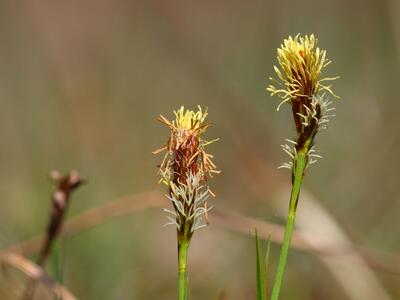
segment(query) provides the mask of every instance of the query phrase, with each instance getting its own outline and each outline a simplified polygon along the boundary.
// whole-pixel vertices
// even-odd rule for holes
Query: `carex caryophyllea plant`
[[[339,77],[321,78],[321,72],[332,62],[326,58],[326,51],[318,48],[316,39],[314,35],[297,36],[293,39],[290,35],[277,50],[277,57],[280,68],[274,66],[278,79],[269,78],[274,82],[266,88],[271,94],[282,98],[277,110],[286,102],[291,106],[296,132],[295,140],[287,139],[288,144],[282,145],[282,149],[290,156],[290,161],[280,167],[290,169],[292,174],[292,190],[290,200],[288,218],[276,276],[271,296],[272,300],[278,300],[294,225],[298,200],[302,181],[308,166],[314,163],[320,157],[314,148],[315,138],[319,130],[325,129],[334,108],[330,107],[331,103],[327,96],[337,97],[332,90],[329,82]]]
[[[167,151],[159,168],[159,174],[163,183],[167,186],[168,190],[167,198],[172,202],[174,210],[164,209],[168,214],[169,224],[175,225],[177,230],[178,254],[178,291],[180,300],[186,299],[187,289],[187,283],[186,266],[188,249],[190,244],[191,238],[195,230],[205,226],[207,222],[207,213],[209,209],[207,202],[209,195],[213,195],[207,184],[207,179],[215,173],[220,173],[216,169],[216,167],[212,160],[213,156],[205,152],[205,147],[216,140],[208,141],[202,138],[210,123],[205,122],[207,115],[207,111],[203,111],[199,105],[197,111],[186,110],[183,106],[174,112],[175,116],[175,120],[171,121],[167,120],[164,116],[160,115],[158,120],[167,126],[170,131],[169,139],[165,145],[153,153]]]

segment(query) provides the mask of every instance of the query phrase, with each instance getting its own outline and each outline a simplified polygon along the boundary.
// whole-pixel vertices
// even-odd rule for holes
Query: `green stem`
[[[178,241],[178,299],[181,300],[186,300],[187,290],[187,257],[189,245],[189,241],[185,236],[182,240]]]
[[[50,252],[51,253],[52,273],[53,277],[58,283],[62,284],[62,279],[61,260],[61,241],[57,240],[55,240]]]
[[[286,264],[289,249],[293,232],[295,221],[297,203],[300,192],[300,190],[307,158],[306,155],[307,152],[305,148],[304,151],[299,151],[297,158],[294,162],[294,177],[290,200],[289,208],[288,217],[286,225],[284,237],[280,254],[277,272],[274,283],[271,296],[271,300],[278,300],[279,296]]]

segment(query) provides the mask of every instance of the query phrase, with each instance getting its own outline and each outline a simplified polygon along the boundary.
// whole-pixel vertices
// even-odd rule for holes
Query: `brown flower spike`
[[[154,154],[166,151],[164,158],[159,168],[159,174],[163,183],[167,185],[169,192],[167,196],[173,205],[174,211],[166,209],[164,210],[172,215],[168,217],[170,224],[175,224],[178,232],[178,236],[186,236],[189,240],[195,230],[204,226],[202,223],[203,217],[209,209],[207,206],[207,199],[210,194],[213,195],[207,184],[207,179],[215,173],[220,173],[216,169],[216,167],[212,160],[213,156],[205,152],[205,147],[216,140],[209,141],[203,140],[203,135],[210,124],[205,122],[207,115],[207,111],[203,112],[199,105],[197,112],[186,110],[183,106],[174,112],[175,116],[175,120],[171,121],[167,120],[164,116],[160,115],[158,120],[169,128],[170,134],[168,141],[164,146],[154,152]]]

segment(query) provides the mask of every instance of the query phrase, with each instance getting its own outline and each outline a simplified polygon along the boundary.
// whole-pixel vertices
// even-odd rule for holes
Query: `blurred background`
[[[395,255],[400,252],[400,199],[399,195],[400,137],[398,88],[400,67],[400,4],[399,0],[353,1],[130,1],[126,0],[58,1],[1,1],[0,6],[0,245],[3,249],[44,232],[49,213],[51,185],[47,174],[52,170],[78,170],[89,182],[72,197],[69,218],[125,195],[164,189],[157,183],[156,170],[163,156],[150,153],[168,140],[168,130],[155,119],[160,113],[172,119],[172,111],[182,105],[194,109],[198,105],[208,108],[213,127],[208,131],[208,138],[221,137],[220,141],[208,147],[222,173],[209,182],[217,196],[211,203],[215,208],[279,224],[285,223],[291,175],[276,167],[288,159],[278,146],[295,134],[289,106],[275,112],[279,100],[270,97],[265,90],[276,63],[276,49],[287,35],[315,33],[332,63],[325,72],[326,76],[342,76],[334,84],[334,91],[342,98],[335,103],[337,116],[318,137],[317,146],[324,157],[308,171],[298,209],[298,226],[311,234],[318,234],[329,240],[347,241],[379,253]],[[167,218],[159,208],[142,211],[95,227],[62,242],[64,285],[80,299],[176,299],[176,240],[174,227],[162,227]],[[293,250],[290,254],[281,299],[400,299],[400,269],[391,263],[391,271],[358,258],[334,257],[307,251]],[[209,227],[195,233],[189,256],[191,299],[255,299],[255,252],[253,236],[235,232],[212,223]],[[3,273],[0,277],[0,299],[15,299],[18,285]],[[273,243],[271,259],[272,276],[277,264],[279,245]],[[23,286],[25,278],[21,278],[19,287]]]

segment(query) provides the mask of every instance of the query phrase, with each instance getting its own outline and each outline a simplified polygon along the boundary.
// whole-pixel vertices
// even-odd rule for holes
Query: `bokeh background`
[[[43,233],[49,212],[51,185],[47,175],[49,171],[77,169],[90,182],[74,195],[69,212],[70,218],[122,196],[163,189],[157,182],[156,169],[163,156],[150,153],[167,140],[167,129],[155,120],[160,113],[171,119],[173,110],[182,105],[189,108],[208,107],[212,126],[207,137],[221,137],[220,141],[208,147],[222,173],[209,182],[218,197],[212,201],[216,208],[280,224],[284,224],[290,181],[289,173],[275,168],[287,158],[278,146],[287,138],[293,138],[294,132],[289,106],[276,113],[277,100],[270,97],[265,90],[276,63],[276,49],[287,35],[315,33],[332,62],[325,74],[342,76],[334,84],[334,91],[342,98],[335,103],[337,116],[319,136],[317,145],[324,158],[308,171],[299,205],[298,226],[332,240],[343,239],[380,253],[395,255],[400,252],[399,146],[400,1],[352,1],[131,1],[127,0],[57,1],[2,1],[0,7],[0,245],[4,248]],[[62,242],[64,283],[79,299],[176,299],[176,247],[174,227],[162,227],[167,218],[159,208],[126,216],[97,227]],[[362,261],[341,261],[341,256],[330,259],[312,252],[293,250],[290,255],[281,299],[400,299],[400,274]],[[212,225],[195,234],[189,256],[191,299],[255,299],[255,254],[253,237]],[[0,299],[7,299],[18,293],[18,287],[3,274],[0,278]],[[276,269],[279,246],[272,244],[271,271]]]

